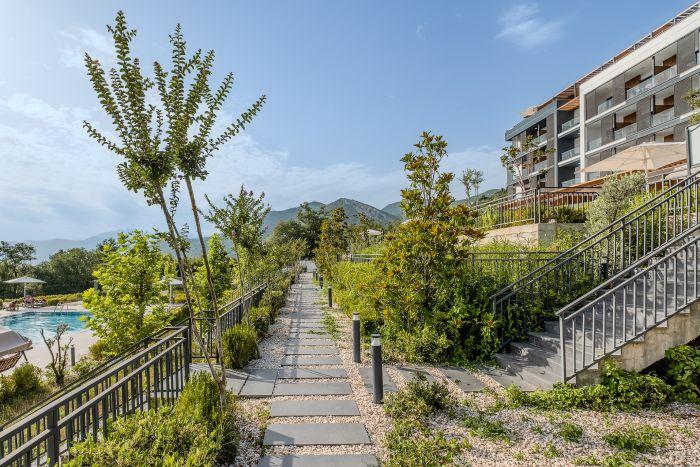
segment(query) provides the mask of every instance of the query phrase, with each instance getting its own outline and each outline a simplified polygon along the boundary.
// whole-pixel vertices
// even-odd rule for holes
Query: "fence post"
[[[361,363],[360,334],[360,318],[359,313],[355,312],[352,317],[353,325],[353,361],[356,363]]]
[[[534,193],[535,213],[535,223],[540,223],[540,215],[541,217],[540,208],[540,194],[539,187],[536,187]]]
[[[188,318],[188,325],[184,331],[184,340],[185,338],[184,347],[185,354],[184,356],[185,364],[184,368],[185,376],[185,381],[189,381],[190,372],[191,354],[191,332],[192,320]]]
[[[50,411],[47,415],[47,427],[51,433],[49,438],[47,441],[47,449],[48,465],[53,466],[58,464],[58,458],[60,439],[60,432],[58,429],[57,424],[59,417],[58,410],[57,408]]]
[[[567,372],[566,363],[566,351],[564,325],[564,321],[562,316],[559,316],[559,332],[560,338],[561,358],[562,382],[566,382],[566,376]]]

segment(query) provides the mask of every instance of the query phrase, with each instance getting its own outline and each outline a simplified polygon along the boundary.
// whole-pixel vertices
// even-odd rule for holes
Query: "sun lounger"
[[[0,327],[0,373],[14,367],[22,355],[24,355],[26,360],[25,351],[32,349],[32,341],[12,330],[4,327]]]

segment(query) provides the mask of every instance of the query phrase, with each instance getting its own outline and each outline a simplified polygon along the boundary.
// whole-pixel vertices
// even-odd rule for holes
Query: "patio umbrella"
[[[592,164],[582,169],[581,172],[617,172],[644,171],[646,175],[649,171],[653,171],[677,162],[684,161],[687,159],[686,143],[682,142],[660,143],[656,142],[647,142],[626,149],[603,160]]]
[[[4,282],[8,284],[23,284],[24,292],[23,296],[27,296],[27,284],[41,284],[45,283],[45,281],[38,279],[26,276],[22,276],[17,278],[5,281]]]

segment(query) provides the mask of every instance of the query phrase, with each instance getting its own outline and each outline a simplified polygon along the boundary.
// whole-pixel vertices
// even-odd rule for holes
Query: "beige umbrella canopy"
[[[45,283],[45,281],[38,279],[26,276],[22,276],[17,278],[5,281],[4,282],[8,284],[23,284],[24,288],[24,296],[28,295],[26,292],[27,284],[41,284]]]
[[[686,142],[676,142],[666,143],[648,142],[631,147],[609,157],[599,162],[594,163],[580,170],[587,173],[598,172],[617,172],[640,171],[647,172],[657,170],[668,165],[687,160]]]

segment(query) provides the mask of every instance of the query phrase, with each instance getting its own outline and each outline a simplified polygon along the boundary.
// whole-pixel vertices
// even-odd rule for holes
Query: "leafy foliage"
[[[67,343],[62,343],[61,340],[68,328],[68,324],[59,324],[56,329],[54,336],[49,338],[45,337],[44,328],[40,329],[41,336],[49,351],[51,361],[48,366],[54,377],[56,385],[61,386],[64,384],[68,359],[68,350],[74,338],[70,337]]]
[[[583,434],[582,428],[578,425],[574,423],[568,422],[564,422],[561,426],[558,433],[563,439],[572,442],[579,442]]]
[[[317,208],[312,207],[309,203],[302,203],[297,213],[297,218],[292,220],[280,222],[275,227],[273,234],[273,240],[280,242],[286,242],[296,240],[302,240],[305,245],[304,257],[311,257],[314,251],[318,247],[320,240],[322,222],[328,217],[323,207]]]
[[[0,402],[4,403],[16,396],[33,392],[42,388],[43,384],[41,377],[41,370],[37,367],[28,363],[24,363],[16,367],[13,372],[8,375],[0,375]]]
[[[330,218],[326,219],[322,222],[319,243],[318,247],[314,250],[315,262],[322,274],[327,278],[332,280],[333,267],[339,260],[341,255],[345,254],[348,250],[349,246],[349,230],[346,221],[347,219],[343,207],[337,207],[331,214]]]
[[[388,395],[385,406],[385,412],[393,419],[397,420],[405,418],[412,418],[422,420],[431,415],[442,412],[450,412],[456,407],[456,399],[450,394],[449,389],[445,383],[437,382],[428,382],[426,377],[421,373],[417,373],[413,379],[409,381],[403,390],[395,394]]]
[[[139,231],[135,231],[130,234],[119,234],[116,249],[105,251],[105,261],[94,273],[100,284],[100,292],[90,289],[83,294],[84,306],[93,313],[87,320],[87,325],[100,339],[106,356],[113,355],[142,339],[168,324],[169,316],[163,304],[164,299],[161,295],[164,256],[159,250],[156,239]]]
[[[665,447],[667,444],[667,436],[662,430],[646,425],[624,427],[607,434],[603,436],[603,440],[612,446],[620,450],[642,453],[654,452],[659,447]]]
[[[99,265],[98,252],[81,248],[72,248],[67,250],[61,250],[54,254],[47,260],[37,265],[33,272],[36,277],[47,282],[42,287],[42,291],[48,294],[66,294],[82,292],[91,287],[93,279],[93,272]]]
[[[600,384],[578,387],[568,384],[558,383],[550,390],[546,391],[538,390],[528,394],[513,385],[507,388],[506,396],[509,404],[513,406],[525,405],[545,409],[569,410],[577,408],[601,411],[620,410],[634,410],[646,408],[657,408],[668,402],[671,394],[671,387],[656,376],[639,374],[619,369],[616,365],[608,361],[604,361],[602,369],[602,380]]]
[[[631,209],[642,197],[645,189],[646,183],[644,174],[640,173],[635,173],[630,175],[610,178],[603,185],[600,194],[591,204],[587,213],[587,230],[592,234],[608,226]]]
[[[665,380],[671,385],[674,399],[685,402],[700,403],[700,348],[686,345],[683,345],[671,348],[666,351],[667,367],[663,375]]]
[[[502,421],[490,419],[484,413],[480,413],[475,416],[466,415],[464,418],[464,426],[469,429],[471,434],[482,438],[494,440],[499,440],[507,442],[510,441],[509,431],[505,427]]]
[[[234,326],[225,332],[222,337],[224,352],[223,358],[224,364],[227,368],[242,368],[252,359],[258,358],[258,338],[254,329],[248,325],[243,323]]]

